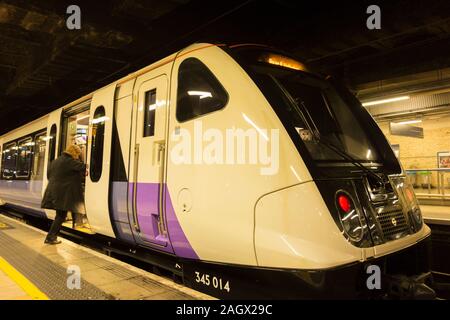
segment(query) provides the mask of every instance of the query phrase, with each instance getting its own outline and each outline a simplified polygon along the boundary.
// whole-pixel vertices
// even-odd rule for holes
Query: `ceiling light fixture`
[[[411,99],[410,98],[409,96],[401,96],[399,97],[391,98],[387,99],[379,100],[368,102],[363,103],[361,104],[365,107],[368,106],[379,105],[377,104],[382,104],[386,103],[399,101]]]
[[[409,121],[395,122],[395,124],[402,125],[409,124],[422,123],[422,120],[407,120]]]

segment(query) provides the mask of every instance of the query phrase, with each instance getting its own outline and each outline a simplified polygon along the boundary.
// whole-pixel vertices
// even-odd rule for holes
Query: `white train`
[[[92,231],[162,260],[170,270],[177,270],[186,285],[222,298],[362,298],[402,291],[403,282],[395,275],[403,275],[409,278],[429,272],[427,256],[430,230],[423,222],[413,190],[406,180],[404,172],[384,136],[368,113],[351,94],[333,80],[311,72],[300,62],[274,49],[256,45],[220,46],[209,44],[195,44],[0,137],[2,152],[0,191],[0,204],[42,217],[53,219],[55,212],[40,210],[40,202],[47,183],[46,168],[64,149],[67,144],[75,142],[84,148],[90,171],[85,183],[85,200],[87,215]],[[381,289],[367,287],[369,265],[379,266],[382,278]],[[413,297],[424,287],[420,283],[404,293]]]

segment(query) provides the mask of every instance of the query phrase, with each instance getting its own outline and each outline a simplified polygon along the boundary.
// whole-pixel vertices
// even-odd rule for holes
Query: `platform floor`
[[[438,224],[446,225],[450,225],[450,206],[445,206],[425,205],[420,205],[420,206],[425,223]]]
[[[45,232],[0,214],[0,300],[25,299],[80,300],[112,300],[116,299],[131,300],[199,300],[212,299],[211,297],[177,284],[170,280],[158,276],[61,238],[62,243],[58,245],[50,245],[44,244]]]

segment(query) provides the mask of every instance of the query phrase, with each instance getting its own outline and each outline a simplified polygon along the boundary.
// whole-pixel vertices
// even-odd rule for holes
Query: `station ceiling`
[[[376,1],[381,8],[381,30],[369,30],[366,26],[367,8],[373,1],[339,1],[253,0],[244,1],[228,0],[112,0],[90,1],[40,0],[0,0],[0,134],[45,114],[102,86],[195,42],[268,44],[288,51],[322,71],[339,77],[355,90],[363,88],[367,90],[383,81],[396,78],[413,78],[421,74],[430,74],[450,67],[450,0],[418,0]],[[81,30],[67,30],[66,25],[66,9],[72,3],[81,7]]]

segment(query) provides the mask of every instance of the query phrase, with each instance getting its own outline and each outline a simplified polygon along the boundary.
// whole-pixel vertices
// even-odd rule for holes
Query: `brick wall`
[[[424,130],[424,139],[392,135],[390,133],[389,126],[389,122],[382,122],[378,123],[381,129],[391,144],[400,144],[400,160],[404,168],[405,169],[437,168],[437,153],[440,152],[450,151],[450,115],[438,117],[423,119],[422,123],[412,125],[417,126],[421,126]],[[437,179],[434,173],[432,183],[436,186]],[[450,177],[450,174],[446,174],[446,177]]]

